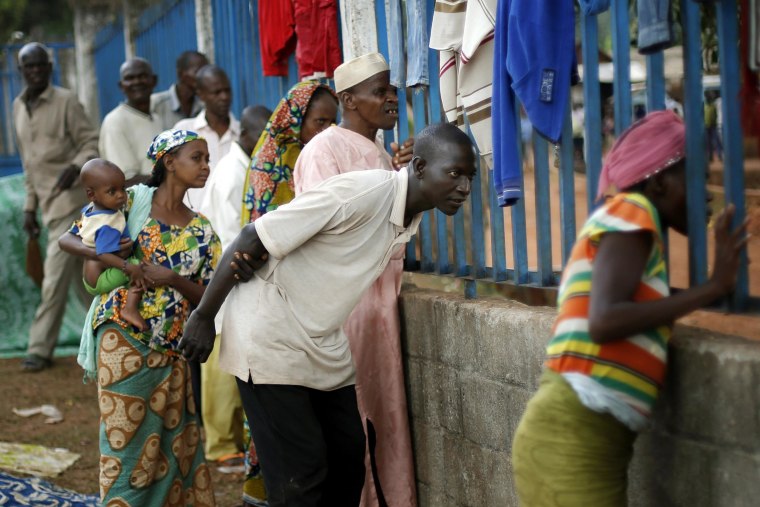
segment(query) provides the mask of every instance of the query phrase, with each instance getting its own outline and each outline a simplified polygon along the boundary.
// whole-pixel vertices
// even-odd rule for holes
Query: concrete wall
[[[421,507],[460,506],[517,506],[510,461],[510,442],[527,402],[536,388],[555,311],[549,308],[528,307],[515,302],[495,299],[466,300],[458,295],[404,287],[401,306],[405,362],[420,503]],[[667,386],[657,407],[653,430],[639,437],[630,475],[629,493],[631,506],[760,506],[760,342],[710,334],[689,328],[678,328],[671,347]]]

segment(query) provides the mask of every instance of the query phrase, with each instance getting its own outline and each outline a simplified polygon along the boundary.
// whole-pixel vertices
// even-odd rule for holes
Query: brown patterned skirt
[[[132,337],[120,326],[110,323],[100,326],[96,331],[98,346],[98,389],[101,420],[100,429],[100,489],[102,502],[105,507],[152,506],[215,506],[210,474],[205,460],[188,367],[184,360],[151,349],[142,342]]]

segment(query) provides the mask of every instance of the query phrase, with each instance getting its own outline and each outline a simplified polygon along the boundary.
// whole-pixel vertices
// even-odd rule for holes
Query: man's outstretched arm
[[[178,347],[187,360],[205,362],[213,348],[215,337],[214,319],[229,293],[239,280],[248,281],[253,273],[267,261],[268,252],[259,238],[254,225],[250,224],[243,228],[241,232],[225,252],[198,306],[192,313],[185,326],[183,336]]]

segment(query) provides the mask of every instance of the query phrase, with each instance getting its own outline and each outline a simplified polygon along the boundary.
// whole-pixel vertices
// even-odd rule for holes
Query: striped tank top
[[[601,237],[610,232],[651,231],[655,239],[654,244],[633,300],[641,302],[660,299],[669,295],[669,290],[662,232],[658,214],[651,202],[641,194],[623,193],[611,199],[588,219],[580,234],[564,271],[558,297],[558,316],[553,329],[553,337],[547,347],[547,367],[563,375],[578,393],[582,402],[591,408],[600,411],[587,403],[579,391],[579,386],[591,387],[595,398],[606,397],[627,410],[633,409],[635,417],[647,420],[664,379],[666,362],[667,345],[671,332],[670,326],[661,326],[627,338],[597,345],[590,338],[588,320],[593,264]],[[635,429],[641,429],[640,424],[629,424],[630,418],[613,408],[605,410]]]

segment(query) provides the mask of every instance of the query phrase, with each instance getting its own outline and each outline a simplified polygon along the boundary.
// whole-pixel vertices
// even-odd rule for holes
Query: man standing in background
[[[87,200],[79,181],[79,173],[85,162],[98,156],[98,133],[73,92],[50,84],[52,66],[47,48],[39,43],[34,42],[24,45],[19,52],[18,61],[26,86],[13,103],[13,117],[19,151],[25,175],[26,197],[24,205],[24,228],[30,238],[38,238],[40,231],[36,210],[41,209],[43,225],[48,229],[49,242],[47,246],[40,303],[30,329],[27,355],[22,364],[22,370],[29,372],[37,372],[49,367],[60,329],[68,298],[68,289],[73,279],[83,302],[89,299],[80,280],[82,269],[82,259],[67,254],[59,249],[56,239],[63,234],[78,217]]]
[[[210,221],[221,242],[224,251],[241,231],[241,203],[245,180],[253,150],[272,112],[262,106],[246,107],[241,114],[239,139],[233,143],[229,151],[217,164],[206,184],[206,193],[200,210]],[[215,347],[208,361],[201,366],[202,376],[201,391],[203,419],[206,430],[205,452],[208,459],[223,462],[232,455],[239,453],[241,442],[236,442],[236,436],[242,435],[242,404],[234,376],[220,370],[218,366],[219,347]],[[216,331],[222,332],[223,307],[216,318]]]
[[[203,137],[207,142],[209,153],[209,166],[212,176],[218,162],[228,153],[235,140],[239,139],[240,131],[240,123],[230,111],[232,99],[232,93],[229,80],[224,70],[214,65],[207,65],[199,70],[196,76],[197,94],[206,106],[196,117],[184,119],[177,123],[173,128],[194,131]],[[194,210],[198,211],[203,201],[205,188],[188,189],[186,196],[185,203]]]
[[[158,80],[149,62],[142,58],[132,58],[123,63],[120,69],[120,79],[118,85],[127,99],[104,117],[100,132],[99,150],[101,157],[117,165],[124,172],[127,187],[146,181],[152,170],[152,162],[144,155],[156,135],[164,130],[161,120],[150,112],[151,94]]]
[[[151,100],[152,114],[159,118],[162,126],[162,130],[170,129],[178,122],[183,119],[196,116],[203,108],[203,104],[196,94],[196,72],[209,63],[205,55],[196,51],[185,51],[177,58],[176,67],[177,78],[175,83],[171,85],[169,89],[152,95]]]

